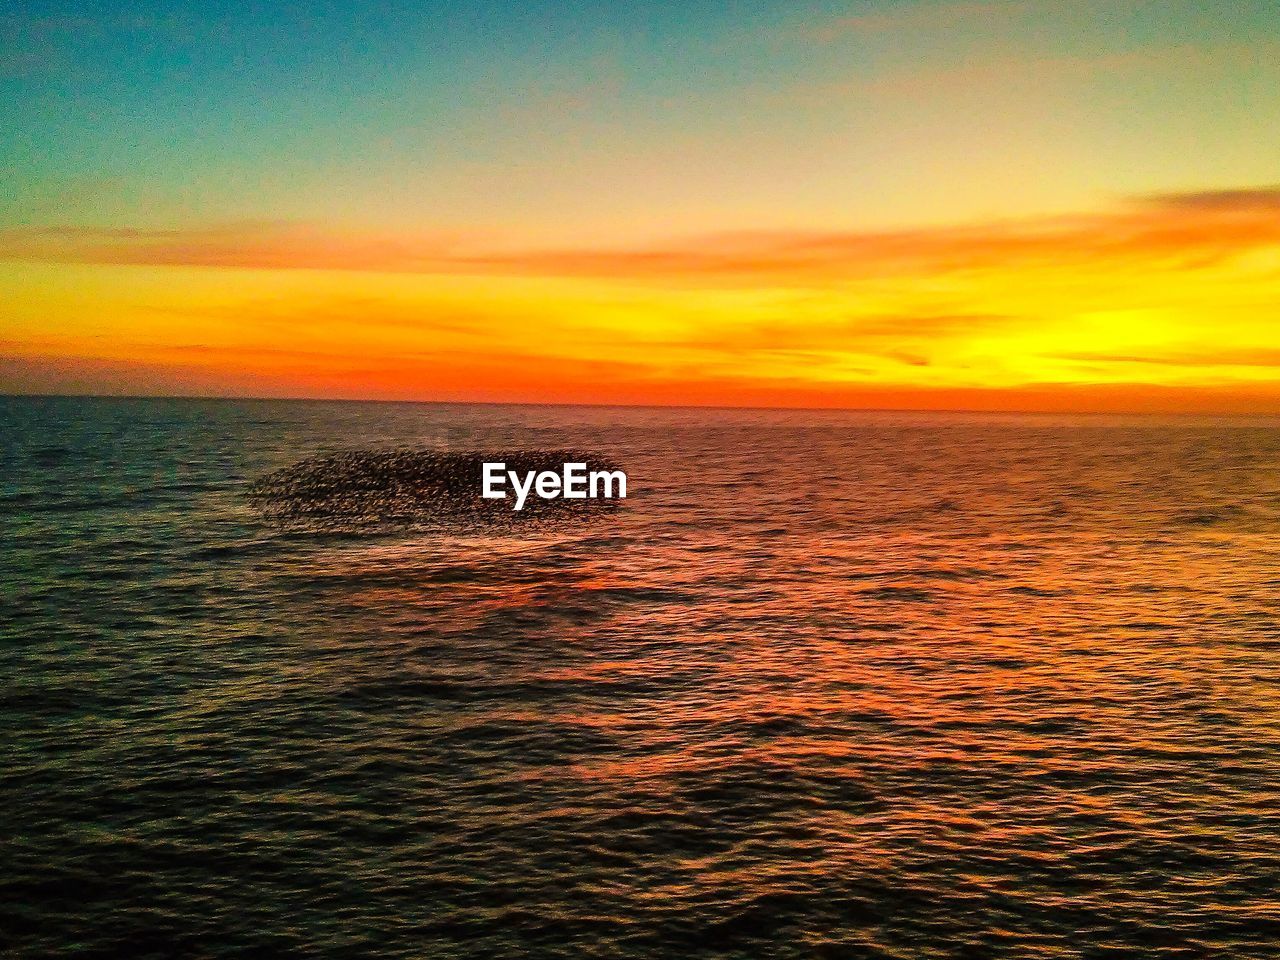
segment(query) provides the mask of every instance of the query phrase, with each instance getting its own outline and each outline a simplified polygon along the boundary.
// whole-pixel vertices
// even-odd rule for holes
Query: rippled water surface
[[[0,693],[0,935],[13,956],[560,958],[1280,957],[1280,423],[1253,421],[680,411],[314,403],[2,399]],[[631,496],[621,510],[593,523],[550,530],[309,532],[268,526],[244,495],[254,479],[311,455],[411,446],[441,449],[592,448],[627,469]]]

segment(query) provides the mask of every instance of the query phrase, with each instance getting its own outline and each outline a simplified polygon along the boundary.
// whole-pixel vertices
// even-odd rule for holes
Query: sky
[[[466,401],[998,409],[1280,412],[1280,6],[1271,1],[1128,0],[587,2],[195,3],[16,3],[0,19],[0,392],[313,397]]]

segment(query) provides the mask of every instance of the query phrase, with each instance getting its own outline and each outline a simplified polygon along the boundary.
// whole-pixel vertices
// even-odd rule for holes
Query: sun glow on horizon
[[[1021,409],[1280,410],[1280,173],[1266,135],[1280,119],[1277,9],[1251,0],[1212,16],[1188,0],[1124,11],[1099,1],[1007,0],[993,4],[902,2],[779,4],[753,0],[731,18],[712,8],[583,11],[551,3],[518,14],[461,20],[433,2],[395,19],[353,22],[341,13],[226,13],[197,2],[183,17],[15,15],[7,39],[22,55],[0,82],[17,136],[0,154],[15,175],[13,199],[0,206],[0,391],[496,401]]]

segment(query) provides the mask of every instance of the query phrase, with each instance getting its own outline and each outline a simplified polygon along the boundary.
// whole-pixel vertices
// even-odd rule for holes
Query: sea
[[[624,408],[167,399],[0,398],[0,954],[6,957],[513,958],[1255,958],[1280,956],[1280,423],[1277,419]],[[595,450],[627,471],[628,497],[617,509],[553,527],[308,529],[276,523],[248,495],[261,477],[311,458],[352,451]]]

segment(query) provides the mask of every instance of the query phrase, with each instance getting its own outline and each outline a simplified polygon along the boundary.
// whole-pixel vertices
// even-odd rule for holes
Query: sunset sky
[[[0,19],[0,392],[288,396],[433,400],[1075,410],[1280,411],[1280,5],[1273,0],[1024,0],[989,2],[616,2],[196,3],[16,3]]]

